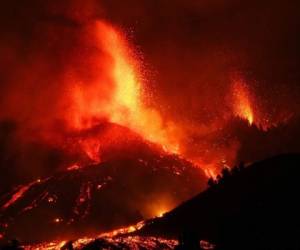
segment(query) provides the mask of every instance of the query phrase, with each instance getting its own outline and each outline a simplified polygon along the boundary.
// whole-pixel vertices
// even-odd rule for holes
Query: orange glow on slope
[[[153,206],[153,216],[151,217],[161,217],[166,213],[173,209],[175,206],[176,205],[172,205],[172,202],[167,200],[159,200],[159,201],[154,203]]]
[[[167,212],[163,210],[160,210],[159,212],[158,210],[157,217],[163,217],[163,215]]]
[[[233,93],[233,111],[234,115],[239,117],[248,121],[249,125],[252,125],[254,121],[254,113],[251,101],[251,98],[249,90],[245,82],[241,79],[234,79],[232,89]]]

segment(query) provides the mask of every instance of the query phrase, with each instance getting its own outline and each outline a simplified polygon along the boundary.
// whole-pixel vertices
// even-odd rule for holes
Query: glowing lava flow
[[[115,230],[111,232],[102,234],[97,237],[93,238],[87,237],[81,238],[76,240],[71,243],[73,249],[83,249],[88,244],[96,241],[98,239],[102,245],[104,241],[105,249],[108,247],[107,249],[124,249],[124,245],[128,249],[174,249],[178,242],[177,240],[167,239],[156,237],[127,236],[128,234],[136,231],[142,228],[146,223],[142,221],[134,225]],[[65,246],[69,242],[66,240],[58,241],[34,245],[30,245],[24,246],[24,249],[29,250],[58,250]],[[99,249],[102,249],[99,244]]]
[[[89,243],[98,238],[104,238],[111,241],[113,237],[128,234],[136,231],[140,229],[145,225],[145,221],[142,221],[138,223],[130,226],[117,229],[110,232],[100,234],[99,236],[94,238],[88,237],[84,237],[77,240],[73,242],[73,246],[75,249],[79,249],[83,246]],[[54,249],[59,249],[67,243],[67,240],[63,240],[61,241],[57,241],[39,244],[35,245],[31,245],[25,246],[25,249],[49,249],[47,250]],[[132,239],[132,237],[129,237],[130,241],[126,243],[129,243]]]
[[[109,237],[109,238],[113,237],[117,235],[128,234],[136,231],[142,229],[140,228],[144,227],[145,223],[146,222],[142,221],[140,222],[139,222],[135,225],[130,226],[114,230],[110,232],[99,235],[99,237]]]
[[[54,242],[45,243],[34,245],[28,245],[23,248],[26,250],[58,250],[64,248],[65,250],[68,243],[74,249],[84,249],[88,244],[92,244],[99,249],[105,248],[106,249],[147,249],[151,250],[158,249],[175,249],[178,244],[178,241],[173,239],[166,239],[159,237],[147,236],[132,236],[128,234],[136,231],[140,229],[144,226],[144,222],[141,222],[134,226],[131,226],[117,230],[112,231],[114,232],[99,235],[98,237],[92,238],[87,237],[81,238],[71,242],[66,240]],[[206,241],[201,240],[200,242],[201,249],[205,249],[210,250],[215,249],[215,246]]]
[[[105,238],[83,238],[75,241],[71,246],[75,249],[84,249],[86,245],[93,242],[97,244],[97,240],[99,240],[99,245],[97,249],[147,249],[151,250],[158,249],[174,249],[178,243],[176,240],[160,238],[161,237],[150,237],[130,236],[125,237]],[[25,250],[59,250],[63,247],[69,242],[66,241],[59,242],[54,242],[24,247]],[[203,249],[209,249],[208,247]]]
[[[2,206],[1,210],[3,210],[9,207],[21,198],[31,187],[37,183],[39,183],[42,181],[39,179],[35,181],[23,186],[20,186],[17,190],[7,202]]]

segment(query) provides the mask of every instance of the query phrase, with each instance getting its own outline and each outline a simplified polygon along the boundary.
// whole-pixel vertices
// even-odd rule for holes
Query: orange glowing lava
[[[39,183],[40,183],[40,179],[39,179],[35,181],[23,186],[20,186],[17,190],[7,202],[3,205],[1,209],[3,210],[11,206],[12,205],[22,197],[34,184]]]
[[[144,227],[145,223],[144,221],[140,221],[142,222],[138,222],[137,224],[122,228],[117,229],[110,232],[104,233],[99,235],[99,237],[113,237],[119,235],[131,233],[136,231],[139,230]]]

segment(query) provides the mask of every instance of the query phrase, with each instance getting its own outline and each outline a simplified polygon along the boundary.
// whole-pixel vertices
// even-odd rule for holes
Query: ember
[[[63,221],[62,220],[61,218],[55,218],[54,221],[55,223],[59,223]]]

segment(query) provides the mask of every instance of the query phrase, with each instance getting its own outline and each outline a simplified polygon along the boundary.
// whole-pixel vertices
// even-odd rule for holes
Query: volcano
[[[85,133],[85,138],[91,135],[100,141],[111,139],[118,142],[106,147],[102,149],[101,163],[93,164],[87,166],[73,164],[67,169],[56,173],[49,177],[41,178],[24,185],[20,185],[1,197],[0,205],[1,209],[1,234],[8,238],[16,237],[28,242],[33,242],[78,237],[84,235],[91,235],[132,224],[147,218],[158,216],[172,208],[205,188],[207,179],[203,171],[192,164],[176,155],[165,152],[158,146],[146,141],[128,129],[115,124],[106,123]]]
[[[261,235],[249,234],[266,239],[268,229],[277,239],[282,236],[271,230],[276,227],[270,215],[282,212],[297,217],[295,201],[297,185],[289,185],[297,182],[299,159],[293,155],[285,159],[279,158],[260,164],[254,163],[281,154],[300,153],[300,96],[299,51],[300,37],[294,28],[299,26],[299,1],[293,0],[287,4],[276,1],[198,1],[159,1],[75,0],[9,0],[0,7],[0,239],[0,245],[10,239],[16,238],[25,246],[48,250],[59,249],[70,239],[78,249],[77,243],[92,244],[90,248],[151,249],[173,248],[186,225],[198,233],[199,239],[221,246],[227,240],[234,241],[228,233],[234,231],[239,239],[247,242],[253,240],[240,234],[253,222],[261,231]],[[240,165],[254,166],[235,172]],[[263,186],[268,183],[277,193]],[[245,223],[239,224],[239,218],[245,219]],[[11,248],[18,248],[13,240]],[[291,164],[292,160],[298,162],[297,166]],[[283,223],[283,230],[290,225]],[[66,248],[72,248],[72,244],[67,244]],[[287,220],[295,219],[287,215]]]

